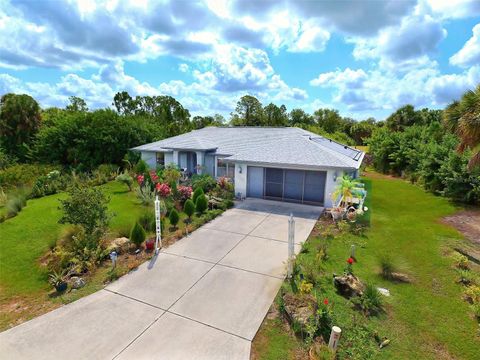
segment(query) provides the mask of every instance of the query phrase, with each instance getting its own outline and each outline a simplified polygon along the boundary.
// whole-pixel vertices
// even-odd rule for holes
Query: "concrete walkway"
[[[249,360],[251,343],[286,275],[288,213],[293,212],[296,221],[295,232],[298,251],[302,242],[307,238],[323,208],[302,205],[247,199],[203,227],[164,250],[149,262],[100,291],[0,334],[0,358],[11,359],[212,359]]]

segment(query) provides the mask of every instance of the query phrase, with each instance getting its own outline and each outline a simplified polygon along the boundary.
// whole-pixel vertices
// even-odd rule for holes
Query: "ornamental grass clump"
[[[381,271],[381,274],[384,279],[390,280],[393,278],[393,274],[396,270],[396,268],[393,262],[393,260],[391,256],[387,254],[382,254],[379,259],[379,263]]]

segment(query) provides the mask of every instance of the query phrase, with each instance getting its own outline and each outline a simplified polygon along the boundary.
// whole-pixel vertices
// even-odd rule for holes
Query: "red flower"
[[[137,181],[139,185],[142,185],[144,180],[144,176],[142,175],[138,175],[137,177]]]
[[[323,302],[324,302],[325,305],[328,305],[329,303],[328,299],[326,297]]]
[[[163,183],[157,183],[156,186],[155,186],[158,193],[161,197],[168,197],[171,193],[171,189],[167,184]]]
[[[351,264],[349,265],[353,264],[354,260],[352,257],[350,257],[347,259],[347,263]]]

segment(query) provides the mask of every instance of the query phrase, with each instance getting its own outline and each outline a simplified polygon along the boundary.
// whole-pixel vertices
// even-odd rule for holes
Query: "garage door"
[[[292,202],[316,204],[324,204],[326,176],[326,172],[322,171],[315,171],[295,170],[276,168],[270,168],[248,167],[247,178],[248,178],[247,189],[247,196],[276,200]]]

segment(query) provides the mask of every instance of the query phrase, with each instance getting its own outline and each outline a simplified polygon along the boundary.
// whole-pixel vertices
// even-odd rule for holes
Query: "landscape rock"
[[[379,292],[381,294],[388,297],[390,296],[390,291],[388,289],[379,287],[377,289]]]
[[[334,276],[334,283],[338,290],[341,294],[348,297],[359,296],[363,295],[364,285],[359,279],[352,274],[345,275],[339,276]]]
[[[287,293],[283,295],[284,307],[287,318],[290,323],[295,323],[301,326],[302,329],[304,329],[308,323],[309,319],[314,315],[317,309],[317,303],[315,298],[311,295],[303,294],[304,295],[297,294]]]
[[[86,284],[85,280],[83,278],[74,276],[70,279],[71,283],[72,290],[73,289],[79,289],[85,286]]]
[[[127,252],[130,246],[130,242],[128,238],[124,237],[120,237],[113,240],[109,246],[108,249],[109,252],[115,251],[119,254]]]
[[[391,275],[392,280],[400,282],[409,283],[413,282],[412,281],[412,280],[407,274],[396,272],[392,272]]]

